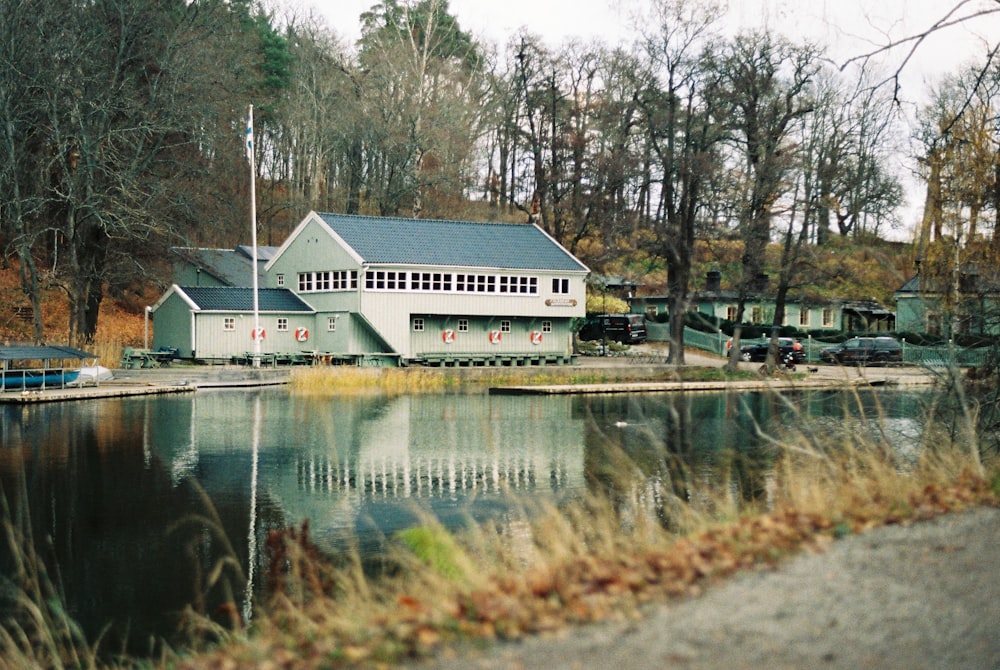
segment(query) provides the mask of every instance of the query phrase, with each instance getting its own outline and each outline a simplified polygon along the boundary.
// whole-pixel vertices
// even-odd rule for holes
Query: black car
[[[638,344],[646,341],[647,335],[644,315],[638,314],[602,314],[588,320],[578,333],[579,337],[582,341],[607,340],[615,341],[626,344]]]
[[[796,364],[805,362],[806,354],[799,342],[793,338],[781,336],[778,340],[778,361],[790,361]],[[741,344],[741,360],[747,362],[764,362],[766,358],[771,338],[766,338],[762,340]]]
[[[850,363],[856,364],[863,363],[885,364],[892,363],[898,363],[902,361],[902,344],[893,337],[854,337],[836,346],[823,349],[820,353],[820,361],[839,364]]]

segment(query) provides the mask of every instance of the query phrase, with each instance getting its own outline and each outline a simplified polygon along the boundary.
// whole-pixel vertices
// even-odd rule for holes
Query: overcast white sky
[[[839,59],[855,55],[877,44],[884,44],[890,36],[896,38],[924,30],[960,4],[960,15],[970,14],[978,8],[998,8],[994,0],[730,0],[726,24],[733,29],[767,26],[792,38],[807,38],[832,46],[832,54]],[[630,8],[647,4],[647,0],[450,0],[449,6],[463,28],[482,38],[501,44],[513,33],[522,27],[541,36],[554,47],[570,37],[599,38],[611,44],[630,40],[633,34]],[[1000,41],[1000,14],[941,32],[921,46],[907,72],[907,82],[914,86],[928,79],[932,80],[967,60],[985,53],[988,42]],[[375,4],[375,0],[314,0],[314,5],[338,33],[352,41],[359,36],[358,15]],[[896,50],[894,58],[902,58],[903,50]]]

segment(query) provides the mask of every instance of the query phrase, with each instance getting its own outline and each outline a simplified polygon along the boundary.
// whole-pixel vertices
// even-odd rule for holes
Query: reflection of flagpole
[[[248,558],[247,581],[243,614],[244,623],[249,623],[252,617],[252,602],[254,586],[254,579],[257,549],[256,520],[257,513],[256,506],[261,419],[260,414],[260,396],[256,395],[254,402],[252,438],[252,461],[250,499],[250,515],[248,535]]]
[[[255,170],[253,124],[253,108],[252,103],[249,107],[246,135],[246,154],[250,165],[251,235],[252,256],[253,308],[254,321],[252,337],[254,343],[253,356],[253,367],[260,367],[261,341],[263,334],[260,329],[259,316],[257,235],[255,181]]]

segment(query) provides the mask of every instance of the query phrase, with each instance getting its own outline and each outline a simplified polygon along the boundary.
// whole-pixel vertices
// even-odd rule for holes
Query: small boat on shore
[[[80,370],[54,369],[43,370],[39,369],[15,369],[0,372],[0,390],[39,389],[49,387],[60,388],[76,382],[80,374]]]

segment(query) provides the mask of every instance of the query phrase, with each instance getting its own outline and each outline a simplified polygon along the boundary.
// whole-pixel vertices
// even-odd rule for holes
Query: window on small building
[[[940,335],[942,331],[941,324],[941,319],[940,315],[933,312],[928,312],[926,315],[926,332],[929,334]]]
[[[235,317],[224,317],[223,322],[223,331],[235,331],[236,327],[236,321]]]
[[[833,309],[828,307],[823,309],[822,314],[822,323],[823,327],[831,327],[834,325],[833,320],[834,322]]]
[[[728,306],[726,310],[727,315],[726,317],[728,321],[735,322],[737,317],[738,310],[736,306]]]
[[[327,320],[327,332],[335,332],[336,330],[338,316],[329,316]]]
[[[800,306],[799,313],[799,326],[808,326],[810,321],[809,315],[810,313],[808,306]]]
[[[542,333],[552,333],[552,321],[542,321],[541,327]]]
[[[552,278],[552,294],[570,294],[570,282],[568,278]]]
[[[760,306],[753,306],[751,310],[751,322],[755,324],[762,323],[763,321],[763,308]]]
[[[500,328],[501,332],[506,333],[511,333],[511,321],[507,320],[502,320],[500,323]]]
[[[276,277],[276,282],[277,286],[281,287],[285,286],[285,275],[283,274],[277,274]]]
[[[457,332],[469,332],[469,319],[459,319],[457,322]]]
[[[419,317],[413,319],[412,323],[414,332],[424,332],[425,323],[424,319]]]
[[[279,332],[288,332],[288,318],[277,318],[276,330]]]

